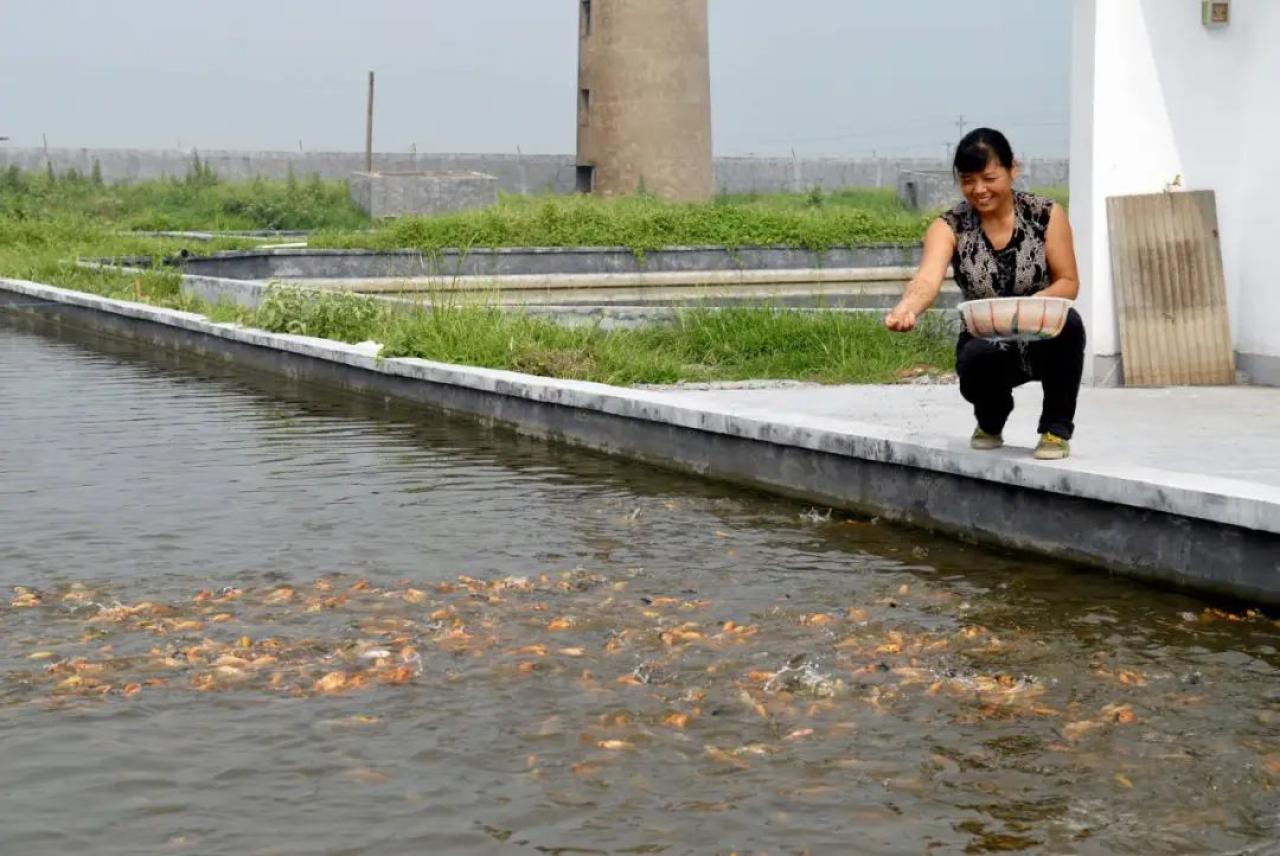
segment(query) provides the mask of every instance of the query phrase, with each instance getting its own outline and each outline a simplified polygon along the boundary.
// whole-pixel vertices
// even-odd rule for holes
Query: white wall
[[[1265,284],[1266,270],[1258,244],[1262,234],[1275,235],[1276,217],[1265,210],[1280,171],[1280,160],[1267,148],[1280,130],[1277,97],[1280,87],[1280,62],[1271,46],[1280,42],[1280,4],[1273,0],[1234,0],[1229,27],[1206,29],[1200,22],[1200,4],[1191,0],[1076,0],[1073,48],[1071,214],[1082,272],[1081,310],[1089,326],[1092,354],[1106,358],[1120,353],[1113,300],[1106,212],[1107,196],[1160,192],[1180,176],[1184,189],[1216,191],[1225,277],[1238,350],[1280,356],[1280,336],[1269,332],[1259,313],[1280,311],[1280,291]],[[1090,361],[1099,370],[1098,383],[1113,359]]]
[[[1246,93],[1239,195],[1238,239],[1234,247],[1238,263],[1238,289],[1236,309],[1236,343],[1238,352],[1280,358],[1280,268],[1275,251],[1280,241],[1280,123],[1280,4],[1273,0],[1251,0],[1240,7],[1249,10],[1250,41],[1249,64],[1245,74]]]

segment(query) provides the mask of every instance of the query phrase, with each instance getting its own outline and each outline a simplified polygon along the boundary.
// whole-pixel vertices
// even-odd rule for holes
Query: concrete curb
[[[368,348],[211,322],[204,316],[111,299],[30,282],[0,279],[0,292],[91,312],[90,324],[105,328],[126,318],[194,334],[193,346],[234,360],[236,354],[217,351],[210,339],[270,351],[273,369],[292,371],[278,362],[286,354],[359,371],[339,378],[329,369],[311,371],[317,379],[358,389],[401,395],[606,451],[928,526],[972,539],[1061,556],[1147,578],[1267,600],[1280,598],[1280,487],[1143,468],[1071,462],[1071,469],[1053,463],[997,458],[970,451],[952,438],[918,435],[855,421],[759,411],[744,407],[715,408],[675,403],[662,393],[405,358],[377,359]],[[159,337],[161,331],[116,330],[123,335]],[[244,352],[246,359],[268,360],[261,352]]]
[[[306,239],[313,230],[278,230],[262,229],[260,230],[236,230],[214,231],[192,230],[124,230],[118,233],[125,237],[142,237],[186,239],[204,242],[222,238]]]
[[[181,292],[210,304],[228,302],[249,309],[258,309],[269,287],[276,284],[320,291],[348,291],[404,306],[429,305],[433,296],[446,295],[492,302],[508,310],[581,318],[590,315],[638,320],[671,317],[679,310],[693,306],[716,308],[739,305],[778,305],[798,311],[882,312],[893,306],[901,296],[902,283],[858,276],[878,269],[854,269],[852,278],[823,284],[806,282],[753,284],[689,285],[640,284],[627,287],[605,282],[584,286],[534,285],[526,281],[537,277],[506,277],[442,280],[434,290],[420,280],[252,280],[183,274]],[[948,280],[932,313],[951,314],[960,299],[959,290]],[[143,275],[146,269],[78,260],[78,267]]]
[[[180,260],[185,273],[247,279],[292,278],[400,278],[419,276],[472,276],[651,273],[897,267],[913,267],[919,263],[922,245],[917,244],[873,244],[831,248],[821,252],[783,246],[674,246],[645,252],[642,257],[626,247],[525,247],[446,249],[431,253],[414,250],[335,249],[314,247],[223,251],[208,255],[193,255]],[[136,260],[124,259],[119,263],[130,264]]]
[[[627,287],[650,288],[669,286],[773,286],[869,285],[890,283],[901,289],[915,274],[914,268],[896,266],[868,268],[697,271],[583,274],[515,274],[484,276],[349,277],[345,278],[310,277],[298,281],[315,287],[344,288],[369,293],[384,291],[407,292],[448,290],[458,291],[500,288],[506,290],[599,289]],[[958,291],[953,283],[949,283],[951,293]]]

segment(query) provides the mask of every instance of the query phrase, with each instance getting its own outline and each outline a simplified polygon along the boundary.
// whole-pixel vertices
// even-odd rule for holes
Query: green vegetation
[[[324,230],[310,236],[312,247],[382,249],[413,248],[428,252],[451,248],[603,246],[624,247],[643,257],[644,252],[670,246],[721,245],[730,247],[782,245],[821,251],[841,246],[918,242],[935,214],[918,214],[905,208],[889,189],[847,189],[829,193],[816,188],[806,193],[724,195],[709,203],[693,204],[671,203],[644,196],[604,199],[582,196],[502,196],[498,204],[484,209],[436,217],[407,217],[381,224],[371,231]],[[1036,189],[1066,205],[1066,187]]]
[[[157,267],[140,275],[113,270],[89,269],[76,264],[76,258],[126,257],[142,255],[165,257],[175,254],[184,246],[177,241],[136,237],[122,234],[100,221],[76,215],[62,214],[33,218],[0,211],[0,276],[46,283],[116,298],[150,302],[175,308],[190,308],[179,295],[180,276],[170,268]],[[245,246],[244,241],[220,240],[207,245],[210,250]]]
[[[325,182],[316,178],[224,183],[197,159],[185,178],[148,181],[130,185],[105,185],[96,170],[88,176],[72,172],[57,177],[44,173],[24,173],[13,167],[0,173],[0,217],[22,219],[58,217],[80,218],[126,230],[172,230],[351,229],[368,227],[368,218],[349,198],[345,182]]]
[[[716,197],[715,203],[721,205],[755,205],[786,210],[820,209],[829,212],[841,209],[852,209],[883,218],[887,221],[896,221],[906,218],[903,222],[919,219],[917,215],[905,208],[898,199],[895,190],[887,188],[846,188],[828,192],[819,186],[802,193],[760,193],[722,194]]]
[[[414,248],[429,252],[449,248],[612,246],[629,248],[638,254],[670,245],[724,245],[729,247],[783,245],[822,251],[837,246],[920,240],[929,220],[900,206],[891,191],[848,191],[828,195],[817,189],[811,193],[728,197],[701,204],[670,203],[644,196],[604,199],[582,196],[503,196],[497,204],[484,209],[444,216],[400,218],[363,234],[327,231],[311,236],[311,244],[318,247],[387,249]]]
[[[935,371],[951,366],[955,338],[938,319],[929,318],[919,334],[903,336],[887,333],[877,313],[806,312],[769,307],[686,310],[669,324],[634,330],[603,330],[597,327],[564,327],[542,318],[504,311],[497,306],[441,302],[417,308],[394,307],[373,298],[345,293],[317,293],[286,286],[272,288],[259,311],[241,312],[225,307],[214,317],[271,330],[354,342],[372,340],[384,343],[383,356],[410,356],[440,361],[618,384],[782,378],[833,383],[891,382],[914,368]]]
[[[1069,209],[1069,188],[1066,186],[1052,186],[1050,187],[1033,188],[1033,192],[1050,198],[1061,205],[1065,209]]]
[[[193,308],[179,293],[179,276],[171,269],[158,267],[140,275],[89,269],[76,265],[76,258],[168,257],[184,248],[204,252],[253,246],[252,240],[222,239],[193,245],[172,239],[158,239],[128,234],[129,230],[177,230],[299,229],[326,226],[358,227],[368,219],[348,201],[344,183],[294,180],[221,183],[208,167],[196,160],[185,178],[157,180],[130,185],[105,185],[97,168],[87,176],[72,172],[59,176],[46,173],[23,173],[14,167],[0,172],[0,275],[58,285],[124,299],[140,300],[177,308]]]
[[[353,343],[366,340],[385,330],[393,318],[387,303],[365,296],[344,292],[321,293],[293,286],[271,286],[258,311],[249,312],[233,307],[220,307],[221,314],[214,320],[229,320],[271,331],[324,338]]]
[[[433,306],[403,312],[373,298],[276,288],[259,311],[249,313],[229,305],[211,306],[181,295],[177,271],[160,264],[138,274],[77,266],[77,258],[170,257],[183,248],[204,252],[253,246],[252,240],[224,239],[198,244],[128,234],[131,228],[210,230],[358,225],[339,183],[299,182],[220,183],[201,166],[184,179],[110,188],[93,177],[0,172],[0,276],[31,280],[112,297],[208,314],[212,319],[352,342],[373,339],[384,343],[384,356],[405,356],[621,384],[780,378],[835,382],[885,382],[913,369],[944,370],[952,365],[951,337],[936,324],[913,336],[890,336],[875,314],[802,312],[771,307],[687,310],[671,323],[646,329],[606,331],[596,327],[564,328],[544,319],[501,310],[496,306],[436,301]],[[925,221],[904,211],[884,192],[727,197],[706,205],[676,205],[645,198],[602,201],[583,198],[505,198],[494,208],[465,215],[395,222],[366,235],[327,231],[330,241],[363,239],[372,246],[467,247],[526,241],[542,245],[620,244],[640,251],[674,243],[787,244],[816,248],[869,241],[918,239]]]

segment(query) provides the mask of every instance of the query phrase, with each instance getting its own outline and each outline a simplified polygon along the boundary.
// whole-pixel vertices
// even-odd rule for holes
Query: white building
[[[1091,359],[1086,369],[1097,383],[1114,382],[1120,349],[1113,297],[1106,208],[1107,196],[1162,192],[1180,177],[1185,190],[1215,190],[1225,279],[1237,365],[1256,382],[1280,386],[1280,147],[1280,0],[1231,0],[1229,24],[1206,26],[1200,0],[1075,0],[1072,80],[1071,213],[1082,277],[1080,308],[1089,328]]]

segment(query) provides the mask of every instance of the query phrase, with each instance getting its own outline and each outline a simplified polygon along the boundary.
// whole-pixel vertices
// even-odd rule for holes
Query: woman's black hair
[[[989,128],[978,128],[966,134],[957,147],[953,163],[953,169],[957,176],[967,173],[975,173],[983,171],[992,159],[1008,170],[1014,166],[1014,155],[1008,139],[1000,131]]]

